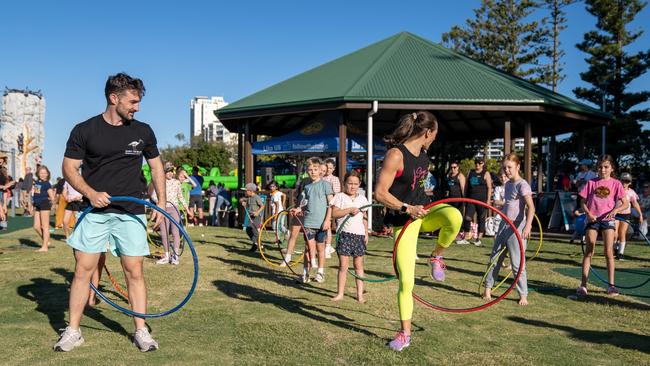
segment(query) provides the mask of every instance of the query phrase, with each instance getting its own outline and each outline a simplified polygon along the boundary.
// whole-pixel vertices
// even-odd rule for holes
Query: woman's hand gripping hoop
[[[197,284],[199,268],[198,267],[198,256],[190,237],[180,224],[169,215],[166,211],[147,201],[133,197],[123,196],[115,196],[110,199],[111,202],[131,202],[144,205],[153,209],[160,213],[179,229],[179,231],[184,238],[192,254],[194,270],[194,274],[192,283],[188,293],[182,301],[171,309],[158,313],[149,314],[136,312],[125,308],[115,303],[108,298],[91,283],[90,286],[101,299],[126,315],[142,318],[156,318],[172,314],[177,311],[185,305],[193,295]],[[92,211],[95,207],[89,206],[78,218],[75,228],[80,224],[86,215]]]
[[[377,283],[384,282],[397,279],[398,278],[394,274],[381,278],[372,278],[364,277],[357,275],[353,269],[349,268],[347,272],[355,278],[367,282],[372,282]],[[338,243],[339,235],[345,226],[349,219],[353,217],[353,215],[347,215],[341,224],[339,229],[337,229],[335,240],[336,245],[338,248]],[[358,208],[362,210],[366,208],[375,207],[379,207],[383,208],[384,206],[380,204],[370,204]]]
[[[499,302],[503,299],[514,289],[523,269],[523,264],[519,269],[511,286],[500,296],[491,301],[476,307],[466,308],[447,308],[439,306],[425,300],[413,292],[413,298],[427,307],[445,312],[460,313],[467,313],[485,309]],[[520,263],[525,263],[525,256],[522,239],[515,226],[511,220],[504,214],[492,206],[488,205],[484,202],[467,198],[449,198],[436,201],[425,206],[426,210],[439,204],[457,202],[465,202],[480,205],[492,211],[501,216],[504,221],[511,227],[517,238],[520,249]],[[399,276],[396,259],[397,251],[402,235],[414,219],[410,219],[405,224],[395,242],[393,253],[393,265],[395,273]]]

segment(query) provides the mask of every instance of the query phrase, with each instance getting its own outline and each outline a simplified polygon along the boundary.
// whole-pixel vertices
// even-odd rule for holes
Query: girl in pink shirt
[[[586,247],[582,265],[582,276],[581,283],[576,292],[578,297],[588,295],[586,286],[598,233],[600,231],[603,239],[605,256],[607,260],[607,266],[609,287],[606,292],[612,296],[618,296],[618,291],[614,284],[614,262],[613,245],[615,233],[615,216],[629,206],[623,186],[620,181],[612,177],[615,165],[614,159],[609,155],[602,155],[598,161],[598,178],[588,181],[579,193],[582,198],[582,206],[586,216],[585,232],[586,240]]]

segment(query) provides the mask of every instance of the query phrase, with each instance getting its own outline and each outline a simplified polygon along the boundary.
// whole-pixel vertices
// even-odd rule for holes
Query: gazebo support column
[[[505,156],[511,153],[511,122],[509,121],[505,121],[504,126],[504,156]]]
[[[543,136],[538,136],[537,153],[538,157],[537,158],[537,193],[543,192],[543,178],[544,174],[543,167]]]
[[[524,127],[524,177],[527,182],[531,182],[532,176],[532,126],[530,121],[526,121]]]
[[[241,130],[241,124],[238,127],[238,132],[237,137],[238,135],[237,148],[237,187],[243,187],[244,183],[243,184],[244,178],[242,174],[244,170],[243,163],[244,165],[244,157],[243,148],[244,136]]]
[[[345,113],[340,111],[339,118],[338,128],[339,136],[339,145],[338,168],[338,176],[342,186],[343,184],[343,179],[346,173],[347,160],[347,127],[345,119]]]
[[[244,157],[245,183],[254,182],[254,165],[252,151],[252,138],[250,125],[250,121],[247,121],[245,125],[244,148]]]
[[[374,147],[373,142],[374,135],[373,128],[373,115],[377,113],[378,109],[378,101],[374,100],[372,104],[372,109],[368,112],[367,119],[367,134],[368,132],[367,141],[367,180],[366,185],[367,199],[369,203],[373,203],[373,192],[374,184],[373,180],[374,168],[374,162],[373,151]],[[367,212],[368,218],[368,231],[373,233],[372,218],[372,207],[370,207]]]

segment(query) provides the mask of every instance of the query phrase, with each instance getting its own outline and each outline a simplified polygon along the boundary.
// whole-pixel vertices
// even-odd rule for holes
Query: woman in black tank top
[[[464,193],[466,181],[465,177],[460,170],[459,164],[457,161],[453,161],[450,165],[450,170],[447,176],[447,198],[460,198],[464,197]],[[463,202],[454,202],[450,204],[460,210],[464,209],[463,208]]]
[[[423,189],[428,173],[429,159],[426,151],[437,136],[437,121],[431,113],[422,111],[404,115],[393,133],[385,138],[389,147],[380,171],[376,188],[376,200],[386,206],[389,211],[386,220],[394,226],[394,239],[402,234],[400,243],[395,254],[397,269],[399,275],[398,304],[401,322],[401,329],[389,344],[390,349],[400,351],[410,345],[411,321],[413,306],[412,292],[414,284],[415,260],[419,230],[432,231],[440,230],[438,241],[431,254],[432,277],[439,281],[444,281],[444,263],[442,257],[443,252],[453,241],[461,226],[462,216],[456,209],[448,205],[438,205],[431,213],[423,207],[430,202]],[[409,219],[414,220],[408,227],[402,228]]]
[[[485,167],[485,163],[483,158],[476,158],[475,163],[476,169],[471,171],[468,175],[466,186],[466,197],[490,204],[490,198],[492,194],[492,183],[491,176]],[[487,209],[482,206],[468,203],[465,210],[463,228],[465,235],[463,239],[457,241],[457,244],[467,244],[471,243],[477,246],[482,245],[481,240],[485,232],[485,226]],[[478,226],[478,234],[476,239],[472,240],[471,228],[471,224],[474,220],[475,213]]]

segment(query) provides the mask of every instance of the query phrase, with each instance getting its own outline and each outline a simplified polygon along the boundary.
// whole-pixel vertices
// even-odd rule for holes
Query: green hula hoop
[[[386,282],[391,280],[395,280],[397,278],[394,274],[383,278],[379,278],[375,279],[357,275],[353,269],[348,268],[348,273],[355,278],[365,282],[370,282],[377,283]],[[336,246],[338,246],[338,241],[340,232],[345,226],[348,220],[353,216],[348,214],[345,219],[344,219],[336,233],[335,240]],[[369,204],[364,206],[359,207],[359,210],[372,207],[384,207],[383,205],[377,204]]]

